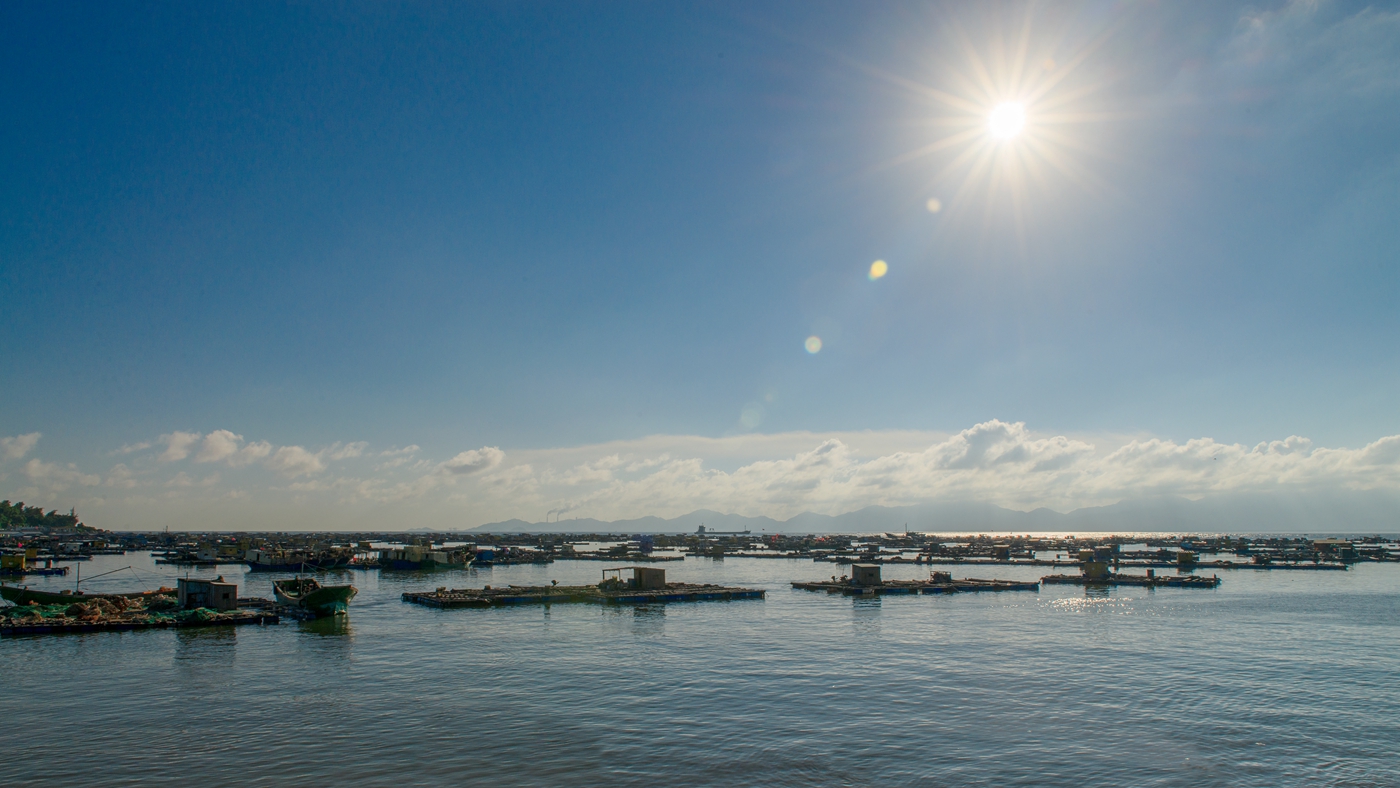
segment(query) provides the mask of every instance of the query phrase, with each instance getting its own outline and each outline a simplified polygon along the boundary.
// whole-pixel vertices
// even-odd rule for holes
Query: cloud
[[[625,460],[618,454],[612,454],[595,460],[577,465],[560,476],[558,480],[565,484],[572,485],[577,485],[595,482],[609,481],[614,478],[614,471],[624,465]]]
[[[785,458],[756,460],[726,471],[710,466],[707,457],[694,456],[645,465],[608,451],[613,445],[593,447],[601,456],[556,470],[548,466],[548,452],[531,452],[532,473],[510,467],[482,478],[473,502],[480,506],[499,493],[501,507],[538,506],[541,510],[577,512],[602,519],[676,515],[702,508],[783,519],[805,511],[834,514],[874,505],[898,506],[933,501],[982,501],[1025,510],[1042,506],[1064,510],[1116,502],[1126,497],[1167,494],[1197,496],[1218,492],[1294,489],[1400,489],[1400,436],[1383,438],[1360,449],[1315,448],[1309,440],[1295,436],[1250,447],[1200,438],[1181,443],[1156,438],[1118,439],[1102,444],[1070,436],[1033,434],[1024,423],[991,420],[916,449],[865,456],[848,442],[864,436],[830,437]],[[566,449],[561,456],[576,456],[580,449]]]
[[[99,478],[74,466],[31,459],[21,469],[37,496],[101,485],[108,491],[153,486],[149,506],[164,506],[159,500],[223,500],[235,492],[259,500],[282,494],[328,507],[401,502],[434,525],[462,525],[561,512],[608,520],[654,515],[671,517],[701,508],[784,519],[805,511],[835,515],[873,505],[896,506],[932,502],[986,502],[1023,510],[1044,507],[1064,511],[1142,496],[1177,495],[1194,498],[1231,492],[1400,490],[1400,436],[1386,436],[1358,448],[1321,447],[1298,435],[1249,445],[1224,443],[1205,437],[1179,441],[1149,436],[1077,436],[1034,432],[1021,422],[990,420],[951,434],[900,432],[745,434],[731,437],[655,436],[624,442],[512,452],[489,446],[461,452],[444,461],[414,458],[420,449],[371,452],[364,444],[336,444],[321,450],[247,442],[232,432],[170,434],[160,444],[198,462],[227,465],[248,464],[250,456],[291,483],[282,486],[242,475],[232,491],[215,474],[199,478],[189,469],[160,481],[120,463]],[[365,458],[366,475],[358,477],[325,473],[337,459]],[[83,502],[59,497],[53,505]]]
[[[115,452],[117,454],[129,454],[145,450],[151,448],[153,444],[147,441],[124,445]]]
[[[119,463],[109,470],[107,478],[104,483],[108,486],[112,487],[129,489],[135,487],[137,483],[130,468],[124,464]]]
[[[264,466],[288,478],[294,478],[298,476],[318,473],[324,470],[326,466],[319,454],[311,452],[300,446],[282,446],[264,462]]]
[[[16,436],[0,438],[0,452],[6,460],[14,460],[21,459],[36,446],[42,435],[39,431]]]
[[[375,467],[377,471],[384,471],[403,466],[413,461],[414,455],[421,450],[419,446],[415,444],[401,448],[397,448],[381,451],[378,456],[389,458]],[[422,470],[417,466],[429,467],[431,463],[424,465],[421,461],[416,463],[413,469]]]
[[[1269,99],[1292,96],[1340,108],[1346,98],[1368,97],[1385,98],[1400,90],[1400,12],[1368,6],[1349,13],[1336,3],[1313,0],[1292,0],[1270,10],[1250,9],[1239,18],[1236,33],[1222,49],[1222,81],[1216,85],[1238,98]]]
[[[442,470],[456,476],[467,476],[490,470],[500,465],[505,457],[505,453],[497,447],[485,447],[462,452],[441,465]]]
[[[230,431],[221,429],[212,432],[205,436],[198,452],[195,457],[195,462],[214,462],[222,460],[234,455],[238,452],[243,437],[235,434]]]
[[[445,485],[454,485],[460,480],[470,478],[477,479],[502,465],[506,456],[504,451],[496,447],[483,447],[479,449],[463,451],[452,458],[436,465],[426,461],[419,461],[406,470],[410,472],[428,471],[416,479],[395,482],[391,479],[362,479],[354,486],[353,499],[363,501],[368,500],[386,502],[420,498]],[[377,467],[379,471],[391,470],[407,459],[406,454]]]
[[[368,446],[367,442],[361,441],[343,444],[338,443],[334,444],[328,449],[322,451],[321,454],[330,460],[335,461],[359,457],[363,455],[365,450]]]
[[[82,473],[74,464],[61,465],[42,461],[36,458],[31,460],[23,466],[24,475],[34,484],[51,491],[62,491],[74,485],[87,486],[94,486],[101,483],[101,478],[96,475]]]
[[[199,442],[201,435],[196,433],[176,431],[169,434],[161,436],[160,441],[166,445],[165,451],[158,457],[161,462],[172,462],[186,459],[190,454],[194,446]]]
[[[184,471],[180,471],[170,480],[166,483],[166,487],[190,488],[196,486],[204,488],[208,488],[217,485],[220,480],[219,473],[212,474],[197,482]]]
[[[243,437],[228,430],[214,430],[204,437],[193,460],[200,463],[223,462],[232,467],[237,467],[249,465],[270,455],[273,449],[272,445],[264,440],[243,445]]]

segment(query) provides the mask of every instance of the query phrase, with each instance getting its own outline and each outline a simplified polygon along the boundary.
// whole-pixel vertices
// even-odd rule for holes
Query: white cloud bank
[[[701,508],[784,519],[807,510],[832,515],[872,505],[898,506],[935,501],[980,501],[1025,510],[1044,506],[1064,511],[1141,496],[1170,494],[1195,497],[1222,492],[1254,492],[1278,489],[1400,489],[1400,436],[1386,437],[1358,450],[1316,448],[1298,436],[1252,447],[1201,438],[1182,443],[1159,439],[1132,439],[1109,447],[1064,436],[1037,436],[1021,424],[994,420],[977,425],[922,448],[863,457],[848,441],[863,437],[831,438],[787,458],[749,462],[729,472],[709,467],[701,457],[673,458],[648,467],[642,458],[613,453],[563,470],[532,473],[542,503],[584,516],[612,519],[645,515],[674,516]],[[516,493],[527,487],[517,478],[509,487]]]
[[[221,463],[233,468],[245,467],[259,462],[266,468],[288,478],[317,474],[327,470],[328,463],[361,457],[369,445],[365,442],[335,443],[328,447],[315,452],[298,445],[275,446],[266,440],[246,442],[243,436],[226,429],[218,429],[206,434],[178,431],[163,435],[155,443],[143,442],[124,446],[116,452],[122,454],[138,453],[157,445],[164,445],[165,449],[156,458],[163,463],[181,462],[191,458],[197,463]]]
[[[1195,498],[1223,493],[1280,491],[1332,493],[1361,490],[1400,491],[1400,436],[1387,436],[1357,449],[1316,447],[1299,436],[1249,446],[1199,438],[1180,443],[1162,438],[1095,437],[1036,434],[1023,423],[991,420],[953,434],[901,432],[799,433],[726,437],[662,436],[590,446],[506,452],[492,445],[458,452],[445,460],[417,459],[420,447],[373,449],[364,442],[337,443],[318,449],[248,440],[226,429],[203,433],[172,432],[101,475],[81,471],[76,464],[32,459],[3,481],[8,495],[55,507],[77,506],[94,524],[127,528],[133,523],[103,522],[107,511],[148,522],[164,509],[226,518],[234,528],[254,519],[265,527],[465,527],[517,517],[535,522],[561,512],[608,521],[652,515],[674,517],[700,508],[785,519],[805,511],[834,515],[872,505],[897,506],[930,502],[977,501],[1024,510],[1045,506],[1062,512],[1144,496],[1177,495]],[[252,500],[266,507],[257,517],[239,509]],[[287,505],[301,508],[284,523],[275,519]],[[200,464],[225,466],[223,473],[200,472]]]

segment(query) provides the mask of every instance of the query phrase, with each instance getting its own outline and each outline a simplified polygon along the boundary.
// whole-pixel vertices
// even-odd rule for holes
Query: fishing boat
[[[352,585],[323,586],[313,578],[305,577],[298,577],[289,579],[273,581],[274,597],[282,604],[300,608],[312,614],[318,618],[339,615],[345,615],[348,611],[348,603],[357,593],[357,589]]]
[[[437,549],[422,546],[408,545],[403,547],[383,549],[379,551],[379,566],[384,569],[416,571],[453,568],[460,569],[468,567],[472,562],[476,554],[475,548]]]
[[[245,562],[255,571],[298,572],[323,571],[346,568],[354,556],[354,551],[346,549],[336,549],[320,551],[249,549],[245,556]]]

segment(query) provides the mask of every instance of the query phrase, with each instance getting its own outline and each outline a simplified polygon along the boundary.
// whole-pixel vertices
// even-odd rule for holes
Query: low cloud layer
[[[492,445],[463,450],[435,461],[416,445],[377,448],[363,442],[339,442],[316,449],[249,439],[231,431],[171,432],[153,441],[92,454],[123,457],[105,473],[82,468],[76,462],[24,457],[36,449],[37,433],[2,439],[7,464],[0,467],[4,495],[58,508],[75,506],[97,525],[128,528],[132,523],[103,522],[111,513],[160,520],[162,510],[211,512],[240,525],[249,515],[238,508],[256,500],[273,509],[258,516],[267,527],[348,527],[359,518],[361,528],[464,527],[514,518],[536,521],[564,514],[608,520],[654,515],[672,517],[701,508],[784,519],[805,511],[834,515],[872,505],[895,506],[930,502],[977,501],[1025,510],[1045,506],[1062,512],[1142,496],[1179,495],[1193,498],[1233,492],[1400,490],[1400,436],[1384,437],[1358,448],[1326,448],[1296,436],[1249,446],[1199,438],[1180,443],[1158,437],[1115,438],[1036,434],[1023,423],[991,420],[951,434],[897,432],[822,434],[746,435],[715,439],[690,436],[659,436],[602,445],[508,452]],[[287,524],[274,519],[282,506],[298,508]]]

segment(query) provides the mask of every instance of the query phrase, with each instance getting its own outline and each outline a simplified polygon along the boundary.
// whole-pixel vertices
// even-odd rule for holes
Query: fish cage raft
[[[969,578],[954,579],[947,572],[931,572],[928,578],[909,580],[882,580],[880,564],[852,564],[852,576],[818,581],[794,581],[791,586],[796,589],[856,596],[939,594],[990,591],[1039,591],[1039,581],[1025,581]]]
[[[1213,575],[1208,577],[1192,575],[1166,576],[1142,575],[1132,575],[1116,573],[1110,573],[1099,576],[1087,575],[1055,575],[1043,577],[1040,581],[1045,584],[1063,584],[1093,586],[1131,586],[1185,588],[1214,588],[1219,586],[1221,582],[1220,577]]]
[[[142,611],[129,615],[108,616],[85,619],[66,616],[15,618],[0,622],[0,637],[73,633],[82,633],[221,626],[278,624],[280,619],[277,613],[262,609],[242,609],[231,611],[198,610],[178,611],[188,615],[154,614]]]
[[[637,566],[603,570],[604,580],[596,585],[570,586],[508,586],[503,588],[459,589],[438,588],[432,591],[403,593],[403,601],[435,608],[476,608],[536,604],[592,603],[597,604],[642,604],[763,598],[766,592],[762,589],[734,587],[713,584],[671,583],[665,581],[665,569]],[[630,578],[623,578],[620,573],[630,569],[634,575]]]

